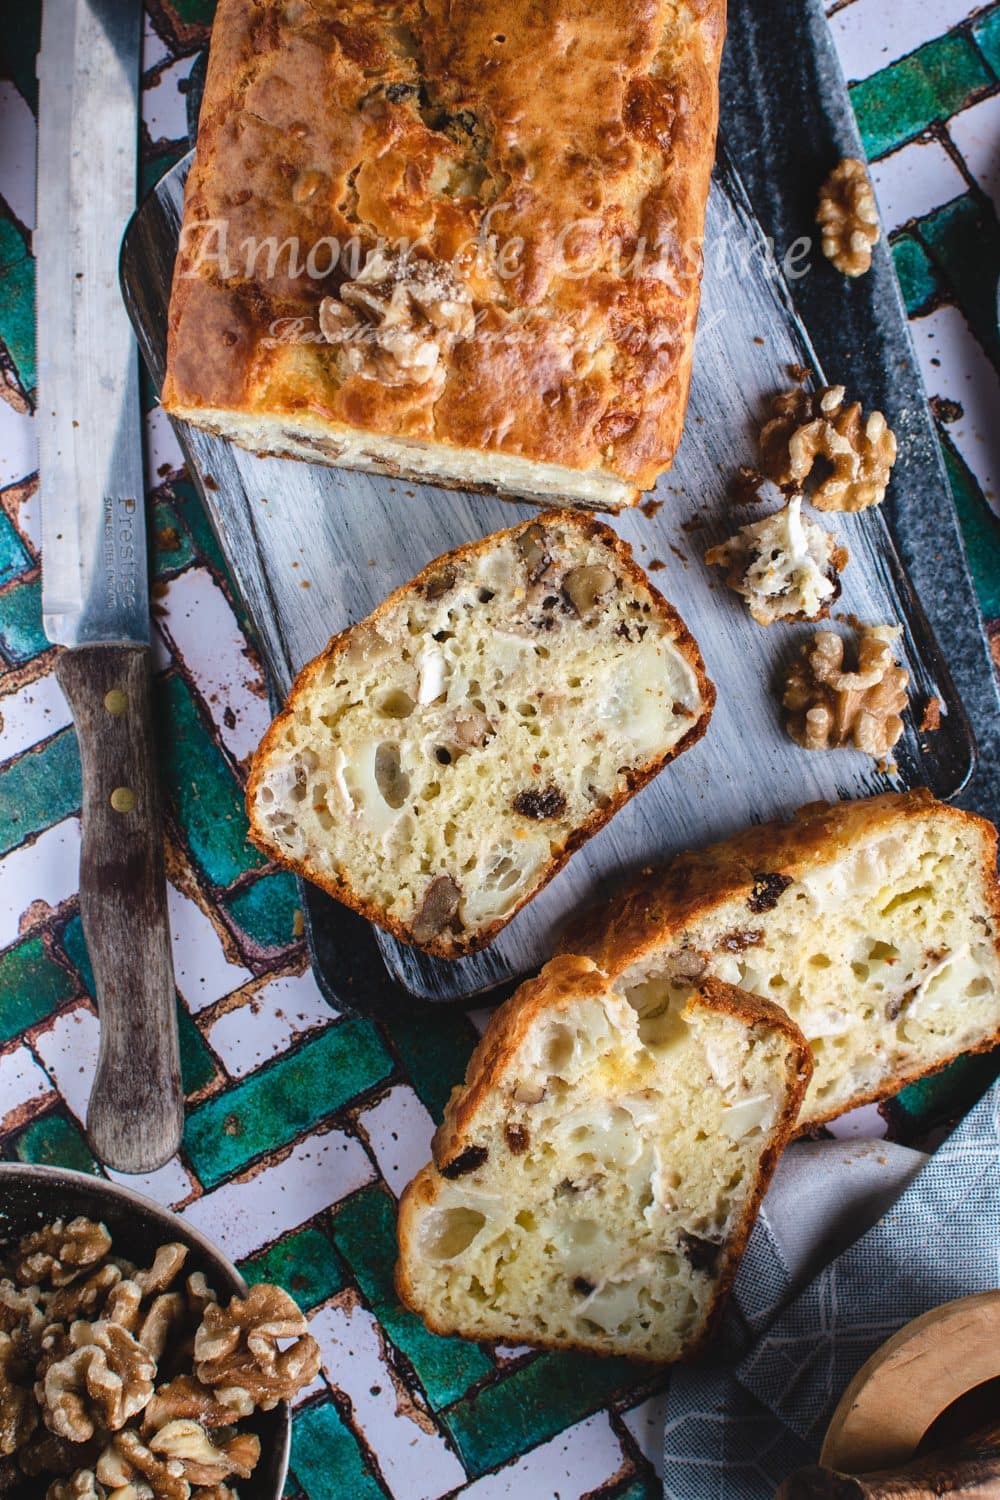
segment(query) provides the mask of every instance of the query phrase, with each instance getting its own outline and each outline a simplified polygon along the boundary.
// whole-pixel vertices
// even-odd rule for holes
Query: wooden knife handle
[[[801,1469],[784,1482],[777,1492],[775,1500],[932,1500],[936,1497],[967,1497],[972,1500],[1000,1500],[1000,1427],[994,1426],[979,1431],[952,1448],[930,1452],[913,1460],[898,1470],[851,1476],[818,1466]]]
[[[84,932],[94,975],[101,1026],[98,1062],[88,1109],[87,1129],[94,1152],[108,1167],[125,1172],[147,1172],[163,1164],[178,1149],[184,1124],[173,974],[163,858],[163,838],[152,735],[150,649],[136,644],[94,644],[65,649],[55,670],[72,710],[82,761],[83,795],[80,903]]]

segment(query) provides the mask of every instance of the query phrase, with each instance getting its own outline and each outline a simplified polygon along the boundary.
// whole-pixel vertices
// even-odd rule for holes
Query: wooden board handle
[[[775,1500],[932,1500],[936,1497],[967,1497],[972,1500],[1000,1500],[1000,1427],[995,1426],[976,1433],[955,1447],[927,1454],[896,1470],[852,1476],[819,1466],[799,1470],[778,1489]]]
[[[80,869],[80,909],[94,976],[101,1025],[99,1055],[86,1125],[92,1146],[100,1160],[120,1172],[147,1172],[165,1163],[179,1147],[184,1120],[175,1001],[163,858],[163,838],[153,749],[149,647],[131,643],[67,648],[60,657],[55,671],[72,709],[80,750],[83,775],[82,843]]]

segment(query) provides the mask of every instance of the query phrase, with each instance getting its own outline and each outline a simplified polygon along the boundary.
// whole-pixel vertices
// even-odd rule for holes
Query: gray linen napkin
[[[870,1355],[906,1322],[946,1300],[1000,1286],[1000,1082],[996,1083],[931,1158],[885,1141],[797,1143],[784,1154],[749,1243],[711,1362],[673,1371],[667,1401],[664,1455],[664,1500],[772,1500],[777,1485],[796,1467],[816,1461],[827,1424],[846,1384]]]

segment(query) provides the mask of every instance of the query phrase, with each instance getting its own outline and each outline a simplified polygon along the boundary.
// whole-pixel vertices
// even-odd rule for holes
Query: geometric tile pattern
[[[290,1494],[307,1500],[535,1497],[601,1495],[638,1499],[656,1494],[665,1383],[622,1362],[483,1348],[434,1336],[396,1303],[392,1286],[395,1198],[425,1154],[433,1124],[476,1039],[475,1015],[431,1012],[391,1028],[335,1014],[309,972],[295,882],[248,846],[240,785],[247,757],[268,718],[260,658],[168,424],[147,394],[147,466],[158,727],[187,1124],[180,1155],[136,1185],[210,1232],[242,1266],[248,1279],[280,1281],[309,1309],[324,1369],[296,1410]],[[98,1039],[90,971],[77,907],[80,771],[75,739],[40,623],[32,255],[38,0],[26,0],[0,37],[0,632],[0,1155],[97,1171],[80,1126]],[[973,10],[965,0],[841,0],[829,6],[943,441],[977,586],[1000,653],[1000,422],[995,286],[1000,263],[1000,4]],[[186,150],[188,76],[204,64],[211,0],[147,0],[141,170],[147,188]],[[979,1081],[974,1061],[966,1072],[906,1093],[893,1120],[921,1124]]]

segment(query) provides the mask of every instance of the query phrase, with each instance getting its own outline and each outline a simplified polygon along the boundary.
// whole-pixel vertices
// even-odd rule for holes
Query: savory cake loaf
[[[990,822],[936,801],[930,793],[922,790],[853,802],[808,805],[787,824],[762,825],[704,851],[683,854],[661,871],[647,873],[618,899],[567,934],[563,944],[570,952],[590,954],[610,974],[642,1015],[651,1019],[671,1004],[676,988],[712,975],[780,1003],[809,1039],[816,1069],[802,1110],[802,1128],[813,1127],[865,1102],[880,1099],[963,1052],[986,1050],[1000,1042],[1000,891],[996,874],[997,834]]]
[[[692,1352],[705,1336],[732,1280],[760,1198],[794,1122],[812,1066],[806,1041],[781,1009],[715,981],[677,991],[656,1018],[644,1018],[589,960],[568,956],[556,959],[495,1012],[469,1066],[464,1086],[454,1090],[433,1144],[434,1159],[407,1188],[399,1209],[398,1295],[436,1332],[477,1339],[578,1347],[666,1362]]]
[[[682,432],[701,273],[700,243],[717,123],[717,79],[726,0],[599,5],[577,0],[511,0],[500,9],[462,0],[310,0],[219,0],[170,305],[165,409],[251,449],[516,496],[606,509],[632,504],[671,462]]]
[[[259,847],[405,941],[441,956],[453,957],[480,949],[583,843],[671,759],[704,735],[715,697],[696,645],[675,610],[654,590],[614,532],[595,520],[563,510],[488,537],[440,557],[360,623],[338,636],[303,672],[256,753],[246,794],[252,837]]]

